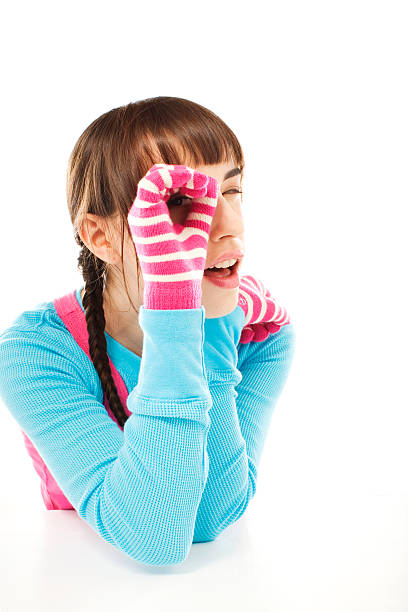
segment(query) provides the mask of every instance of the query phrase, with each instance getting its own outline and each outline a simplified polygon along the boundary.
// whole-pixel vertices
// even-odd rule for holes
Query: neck
[[[124,288],[118,288],[111,286],[105,288],[103,296],[103,304],[105,319],[105,332],[125,347],[141,357],[143,345],[143,332],[139,324],[138,317],[138,313],[140,306],[139,300],[133,300],[133,305],[130,301]],[[81,298],[82,298],[84,290],[81,291]]]

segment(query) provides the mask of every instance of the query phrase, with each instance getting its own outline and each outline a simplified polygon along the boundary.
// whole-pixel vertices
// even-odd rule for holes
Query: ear
[[[120,254],[117,249],[117,240],[116,233],[109,219],[91,213],[87,213],[85,218],[81,221],[78,227],[78,232],[82,240],[89,250],[100,259],[110,264],[117,264],[121,262]]]

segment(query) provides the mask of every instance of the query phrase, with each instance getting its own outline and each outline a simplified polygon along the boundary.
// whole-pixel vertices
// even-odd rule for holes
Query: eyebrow
[[[239,167],[235,167],[226,173],[224,177],[224,181],[229,178],[230,178],[239,174],[241,174],[241,170]]]

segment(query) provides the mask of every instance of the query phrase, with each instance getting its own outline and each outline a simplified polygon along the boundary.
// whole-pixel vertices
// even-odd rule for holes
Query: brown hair
[[[213,112],[197,103],[178,97],[160,96],[137,101],[108,111],[92,122],[79,137],[69,158],[66,189],[69,212],[74,229],[74,239],[81,248],[77,263],[85,282],[83,301],[89,338],[90,355],[113,413],[119,425],[123,427],[128,417],[118,395],[109,364],[105,331],[105,318],[103,306],[103,296],[109,264],[95,256],[81,240],[78,229],[86,218],[87,213],[108,217],[119,214],[122,239],[121,259],[123,267],[123,245],[125,229],[131,237],[127,216],[136,195],[138,182],[155,163],[198,165],[216,164],[233,160],[243,173],[244,163],[243,152],[237,138],[230,128]],[[139,263],[136,255],[139,288]],[[128,295],[126,280],[123,274],[126,290]]]

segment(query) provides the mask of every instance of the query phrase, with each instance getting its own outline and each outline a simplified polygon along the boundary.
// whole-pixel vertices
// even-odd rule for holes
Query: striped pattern
[[[257,342],[265,341],[269,334],[276,333],[282,326],[290,323],[288,312],[273,299],[270,292],[263,284],[260,280],[251,275],[245,275],[240,278],[238,301],[238,305],[242,308],[245,314],[244,326],[241,334],[240,341],[243,345],[252,341]]]
[[[144,282],[144,307],[151,309],[187,309],[201,307],[202,285],[210,228],[217,203],[219,184],[214,178],[183,165],[155,164],[138,183],[137,194],[128,215],[128,222],[142,270]],[[184,225],[173,224],[167,205],[168,198],[176,192],[193,199]]]

